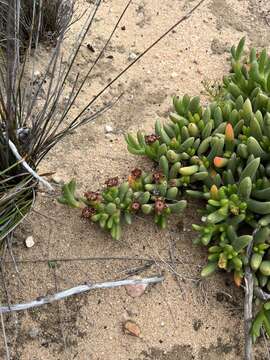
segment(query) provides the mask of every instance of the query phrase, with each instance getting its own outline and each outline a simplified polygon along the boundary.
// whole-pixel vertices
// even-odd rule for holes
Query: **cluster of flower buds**
[[[134,215],[140,212],[144,214],[154,214],[155,223],[163,229],[167,226],[167,219],[170,214],[180,214],[186,206],[186,201],[178,199],[179,192],[177,188],[170,186],[166,177],[161,171],[154,172],[149,174],[137,168],[131,171],[127,181],[120,183],[117,177],[108,179],[105,183],[105,188],[100,192],[96,192],[90,191],[86,192],[82,198],[76,197],[75,192],[75,182],[73,181],[64,185],[63,190],[63,194],[59,200],[62,203],[82,209],[82,217],[99,224],[101,228],[109,231],[113,239],[119,240],[122,232],[122,223],[131,224]]]

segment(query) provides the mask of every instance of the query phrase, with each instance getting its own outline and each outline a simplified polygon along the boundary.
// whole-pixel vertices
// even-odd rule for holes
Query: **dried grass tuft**
[[[55,45],[57,39],[61,33],[66,27],[66,23],[70,18],[70,14],[72,14],[74,9],[74,0],[20,0],[20,31],[19,35],[20,41],[20,46],[22,51],[27,48],[30,40],[35,44],[38,36],[40,42],[49,43]],[[6,46],[6,41],[5,34],[7,25],[8,1],[1,0],[0,3],[0,42],[1,46]]]

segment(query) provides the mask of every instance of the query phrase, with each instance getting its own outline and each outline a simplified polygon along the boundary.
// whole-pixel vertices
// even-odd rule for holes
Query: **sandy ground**
[[[164,272],[165,280],[163,284],[150,287],[142,297],[134,299],[127,295],[125,289],[103,290],[79,296],[35,310],[4,316],[12,360],[50,360],[54,359],[105,360],[189,360],[243,359],[242,292],[234,287],[229,276],[217,275],[203,282],[198,281],[200,268],[205,262],[205,251],[191,244],[194,236],[190,226],[198,217],[195,212],[199,205],[191,202],[184,216],[171,221],[168,230],[161,232],[147,219],[136,219],[132,227],[125,227],[122,242],[116,242],[94,226],[84,222],[78,214],[58,204],[54,198],[40,194],[34,211],[16,233],[14,249],[17,258],[24,261],[18,264],[22,285],[12,265],[6,267],[6,284],[11,302],[22,302],[81,283],[127,277],[128,270],[145,265],[142,261],[123,258],[154,258],[160,263],[140,273],[140,277]],[[56,171],[58,177],[64,181],[76,177],[80,191],[99,189],[108,177],[119,175],[123,179],[135,165],[150,170],[152,164],[141,158],[136,158],[127,152],[123,134],[141,128],[150,131],[157,117],[165,119],[171,107],[171,95],[188,93],[192,96],[201,93],[205,102],[202,81],[220,79],[228,67],[228,49],[245,34],[248,43],[258,47],[268,45],[270,38],[270,6],[268,0],[206,0],[204,5],[186,22],[181,25],[123,77],[104,97],[104,102],[124,90],[123,98],[99,120],[80,129],[73,135],[67,138],[50,153],[39,171]],[[77,112],[111,78],[129,62],[130,53],[138,54],[194,4],[193,0],[134,0],[118,31],[92,77],[87,83],[73,111]],[[84,74],[104,42],[124,6],[124,0],[104,0],[92,31],[87,36],[76,63],[76,68],[67,81],[72,84],[77,71]],[[141,335],[138,339],[123,332],[123,323],[129,319],[135,321],[141,330]],[[102,260],[60,261],[48,264],[47,259],[87,258],[86,257],[119,257],[124,259]],[[171,267],[167,264],[171,251],[179,262],[176,267],[179,283],[175,280]],[[255,358],[262,360],[268,358],[262,339]],[[36,245],[30,249],[25,249],[24,242],[27,235],[33,235]],[[72,43],[81,24],[76,23],[67,42]],[[107,123],[113,127],[113,134],[105,136],[104,127]],[[42,50],[40,64],[47,58],[49,50]],[[78,0],[80,9],[90,5],[88,1]],[[87,44],[91,44],[97,53],[89,51]],[[3,343],[0,358],[5,359]]]

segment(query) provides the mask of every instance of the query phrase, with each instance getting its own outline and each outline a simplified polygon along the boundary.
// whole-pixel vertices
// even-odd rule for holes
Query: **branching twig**
[[[143,265],[139,267],[131,268],[133,269],[128,269],[123,271],[127,276],[136,275],[139,273],[144,271],[150,268],[154,265],[154,261],[150,261],[148,262],[147,262]]]
[[[61,335],[63,339],[64,351],[67,352],[67,346],[66,337],[64,331],[63,323],[62,320],[60,304],[58,302],[58,308],[57,306],[59,322],[60,327]],[[53,267],[53,271],[55,286],[55,291],[59,291],[58,283],[56,273],[56,267]]]
[[[11,232],[11,233],[7,235],[6,240],[7,247],[11,258],[16,272],[19,280],[22,285],[24,285],[24,283],[22,279],[21,278],[17,264],[14,256],[12,248],[13,232]],[[2,264],[6,262],[3,259]]]
[[[113,257],[85,257],[63,258],[58,258],[36,259],[23,259],[25,260],[16,259],[16,263],[19,264],[26,264],[28,263],[33,264],[37,263],[54,262],[86,262],[91,261],[95,262],[100,261],[134,261],[151,262],[159,264],[162,263],[168,264],[172,264],[171,260],[167,259],[163,259],[163,260],[147,258],[135,257],[126,257],[117,256]],[[196,266],[196,264],[189,262],[184,263],[184,262],[175,259],[174,264]],[[8,264],[13,263],[13,261],[9,261],[7,260],[3,263]]]
[[[10,140],[8,141],[9,147],[10,149],[18,161],[21,161],[23,167],[35,178],[39,181],[51,191],[53,191],[54,190],[52,186],[45,180],[36,173],[27,163],[21,156],[18,151],[14,143]]]
[[[175,256],[175,242],[174,240],[170,241],[169,239],[169,253],[171,261],[172,267],[174,270],[175,271],[176,271]],[[180,281],[179,276],[177,276],[174,272],[173,275],[176,281],[181,293],[182,297],[184,298],[185,296],[183,292],[183,288]]]
[[[252,321],[252,311],[253,289],[253,279],[251,271],[249,266],[247,266],[245,272],[245,300],[244,309],[245,331],[245,360],[251,360],[253,359],[252,350],[252,337],[250,333],[251,329]]]
[[[164,280],[164,276],[155,276],[155,277],[140,279],[141,280],[133,279],[121,280],[111,281],[100,283],[80,285],[48,296],[40,297],[35,300],[28,303],[24,303],[7,306],[0,306],[0,314],[5,313],[17,311],[25,310],[36,307],[51,303],[55,301],[61,300],[68,297],[86,292],[97,289],[103,289],[112,288],[116,287],[129,285],[150,284],[159,283]]]
[[[6,356],[6,360],[10,360],[10,356],[8,344],[6,334],[4,320],[2,312],[0,315],[1,317],[1,322],[2,330],[4,341]],[[0,259],[0,264],[2,279],[3,283],[3,287],[6,294],[8,305],[10,302],[10,300],[6,285],[4,275],[4,271],[3,266],[2,259]],[[6,247],[6,244],[5,245]]]
[[[6,334],[4,322],[3,315],[2,313],[0,314],[1,318],[1,323],[3,335],[5,348],[6,354],[6,360],[10,360],[10,354],[9,350],[8,345]]]
[[[244,319],[245,341],[245,360],[253,360],[252,347],[252,338],[251,334],[252,318],[252,312],[253,290],[253,278],[250,266],[249,265],[253,247],[253,240],[252,240],[247,248],[247,254],[248,264],[245,269],[245,290],[244,313]],[[253,239],[255,235],[259,228],[257,228],[253,233]]]
[[[270,294],[265,292],[259,287],[255,287],[254,292],[257,298],[261,299],[262,301],[266,301],[270,300]]]

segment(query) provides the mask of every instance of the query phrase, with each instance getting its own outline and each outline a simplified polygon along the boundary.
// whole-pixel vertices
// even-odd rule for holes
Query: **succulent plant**
[[[153,214],[155,223],[162,228],[166,227],[168,216],[173,213],[180,214],[186,206],[186,200],[179,200],[183,191],[187,196],[206,200],[201,223],[192,226],[199,234],[194,243],[208,247],[208,262],[200,274],[204,277],[210,275],[218,268],[233,273],[234,282],[240,287],[247,264],[252,268],[255,285],[270,293],[270,58],[265,50],[259,53],[252,49],[248,59],[244,55],[244,39],[241,39],[237,47],[231,48],[231,72],[223,78],[223,83],[219,87],[219,93],[209,105],[202,107],[199,96],[193,97],[185,96],[173,98],[173,109],[167,122],[155,121],[153,133],[147,134],[139,130],[136,135],[128,134],[125,137],[129,151],[133,154],[147,157],[155,162],[158,170],[152,173],[147,173],[135,168],[129,176],[128,181],[118,185],[117,177],[106,181],[107,187],[100,194],[88,192],[82,199],[76,197],[74,183],[63,186],[63,196],[59,199],[63,203],[82,208],[82,216],[98,223],[101,227],[110,231],[113,238],[120,239],[122,221],[131,224],[133,214],[140,212],[146,215]],[[252,333],[254,340],[258,336],[262,325],[270,337],[270,302],[259,301],[260,308],[253,324]],[[247,258],[247,247],[252,244],[252,258]]]
[[[134,169],[128,177],[128,181],[120,183],[117,177],[108,179],[105,183],[106,187],[100,192],[87,191],[81,199],[75,195],[76,185],[74,180],[64,185],[62,191],[62,195],[59,199],[60,202],[74,208],[78,208],[82,209],[82,217],[99,224],[101,228],[109,231],[113,239],[119,240],[122,232],[122,223],[131,224],[134,214],[141,212],[146,215],[153,214],[155,223],[163,229],[167,226],[167,217],[172,214],[180,214],[186,207],[186,200],[178,200],[180,193],[177,187],[170,186],[168,182],[168,178],[160,171],[152,173],[146,173],[138,169]]]
[[[252,334],[253,342],[255,342],[257,338],[261,335],[261,329],[263,326],[267,333],[268,335],[270,332],[270,303],[269,301],[264,303],[261,307],[260,311],[257,313],[252,325],[251,334]]]
[[[270,93],[270,58],[265,48],[260,54],[253,47],[251,50],[248,59],[243,59],[245,39],[243,37],[236,48],[234,45],[231,49],[231,63],[232,71],[230,75],[224,77],[223,82],[228,97],[234,100],[241,95],[244,99],[248,98],[253,101],[258,108],[266,105],[267,109],[268,98],[266,102],[266,103],[260,101],[261,96],[257,97],[259,94],[263,94],[263,99],[267,99]]]

